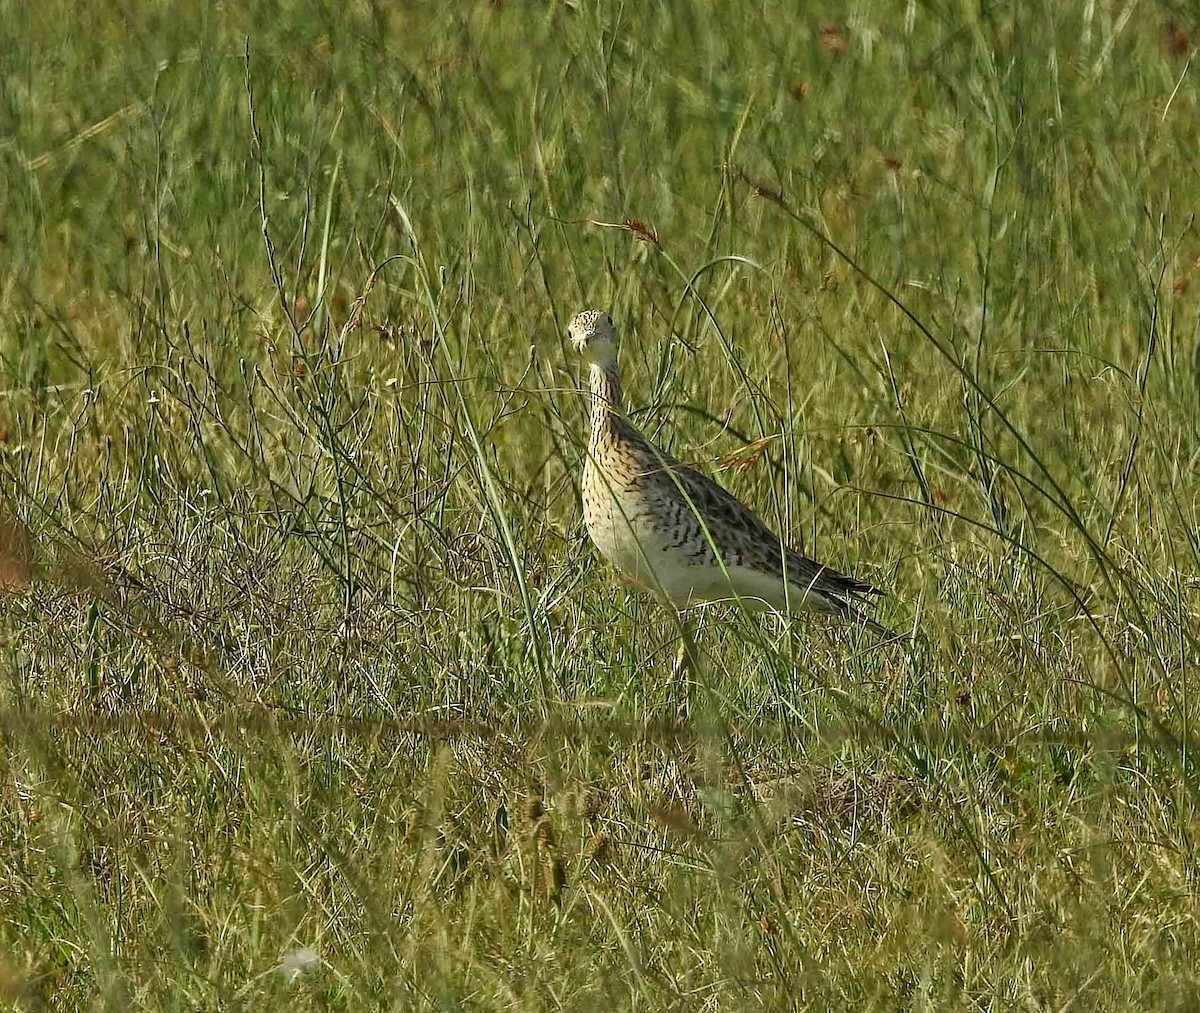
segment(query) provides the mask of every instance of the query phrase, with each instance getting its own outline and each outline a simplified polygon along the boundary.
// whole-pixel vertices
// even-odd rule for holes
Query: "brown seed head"
[[[543,875],[547,893],[556,903],[559,899],[561,892],[566,887],[566,878],[564,864],[556,856],[553,860],[543,866]]]
[[[835,56],[847,50],[850,45],[849,34],[844,24],[832,22],[826,22],[819,25],[819,44],[822,49]]]
[[[1176,56],[1185,55],[1189,50],[1189,35],[1186,29],[1173,20],[1166,25],[1164,44],[1169,54]]]
[[[718,463],[721,468],[732,468],[742,471],[749,471],[760,461],[769,445],[779,437],[773,434],[741,447],[720,458]]]
[[[590,838],[585,849],[585,857],[588,862],[595,864],[603,864],[607,859],[611,849],[611,837],[605,830],[600,830]]]
[[[690,837],[698,833],[698,829],[695,825],[688,810],[682,805],[675,803],[667,803],[650,807],[650,816],[654,822],[668,831],[682,837]]]
[[[624,221],[622,227],[634,234],[640,239],[645,242],[651,243],[656,246],[660,246],[659,236],[657,230],[651,225],[638,219],[631,218]]]
[[[0,503],[0,591],[20,591],[29,588],[32,583],[32,541],[29,531],[21,521]]]

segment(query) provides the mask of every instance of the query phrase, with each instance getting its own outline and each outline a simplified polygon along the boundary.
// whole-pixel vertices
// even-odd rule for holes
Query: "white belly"
[[[586,466],[583,490],[585,521],[589,535],[597,548],[622,574],[668,601],[678,609],[707,602],[739,599],[752,610],[820,608],[818,600],[793,587],[789,598],[781,579],[744,566],[723,567],[718,563],[701,558],[712,554],[704,552],[706,536],[698,524],[682,544],[679,530],[671,530],[662,523],[661,512],[653,502],[628,489],[616,491],[607,488],[601,475],[589,474]]]
[[[590,474],[590,466],[585,472],[583,491],[585,522],[590,538],[604,557],[629,579],[653,587],[656,570],[651,568],[651,560],[661,555],[670,555],[664,551],[665,534],[654,524],[648,505],[627,494],[619,497],[605,486],[601,476]]]

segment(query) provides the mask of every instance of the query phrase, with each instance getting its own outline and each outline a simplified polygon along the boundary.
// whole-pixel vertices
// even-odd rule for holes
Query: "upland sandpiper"
[[[860,612],[880,590],[809,559],[789,547],[738,500],[706,476],[680,462],[645,438],[625,415],[617,363],[618,335],[610,315],[600,310],[578,312],[568,327],[572,344],[589,365],[592,400],[589,441],[583,475],[582,498],[587,531],[596,547],[623,575],[654,593],[661,601],[680,613],[708,601],[739,601],[746,609],[791,614],[801,611],[825,612],[887,632]],[[685,624],[682,660],[696,667],[695,649]]]

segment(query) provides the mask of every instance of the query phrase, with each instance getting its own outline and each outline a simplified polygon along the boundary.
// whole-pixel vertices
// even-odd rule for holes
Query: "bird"
[[[581,497],[586,530],[596,548],[628,580],[651,591],[663,605],[680,616],[705,603],[737,601],[750,612],[772,611],[786,615],[804,612],[824,613],[859,623],[889,636],[894,635],[863,612],[883,591],[869,583],[847,576],[792,549],[745,505],[710,478],[680,461],[645,437],[626,415],[618,365],[619,333],[609,313],[591,308],[575,314],[568,326],[569,343],[589,367],[591,399],[590,430],[582,478]],[[685,663],[695,671],[699,663],[689,624],[685,625],[677,670]]]

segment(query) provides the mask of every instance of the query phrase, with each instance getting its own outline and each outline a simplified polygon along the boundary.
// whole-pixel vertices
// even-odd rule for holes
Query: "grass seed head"
[[[690,838],[698,833],[698,829],[692,819],[691,815],[685,807],[677,803],[664,803],[650,807],[650,818],[659,826],[671,833],[684,838]]]
[[[637,236],[641,240],[652,244],[656,246],[660,246],[659,234],[653,226],[639,219],[630,218],[623,221],[623,228]]]
[[[611,837],[607,831],[601,830],[593,834],[585,847],[585,858],[588,863],[599,865],[606,861],[611,851]]]
[[[556,857],[543,865],[543,877],[547,893],[554,902],[558,903],[562,891],[566,886],[566,877],[565,868],[560,858]]]
[[[0,505],[0,591],[22,591],[32,586],[32,541],[29,530],[7,509]]]
[[[850,43],[849,34],[845,25],[837,22],[824,22],[819,25],[819,42],[820,48],[834,56],[838,55],[849,49]]]
[[[1165,31],[1164,45],[1168,53],[1174,56],[1182,56],[1188,53],[1190,46],[1189,32],[1177,22],[1173,20],[1168,22]]]

